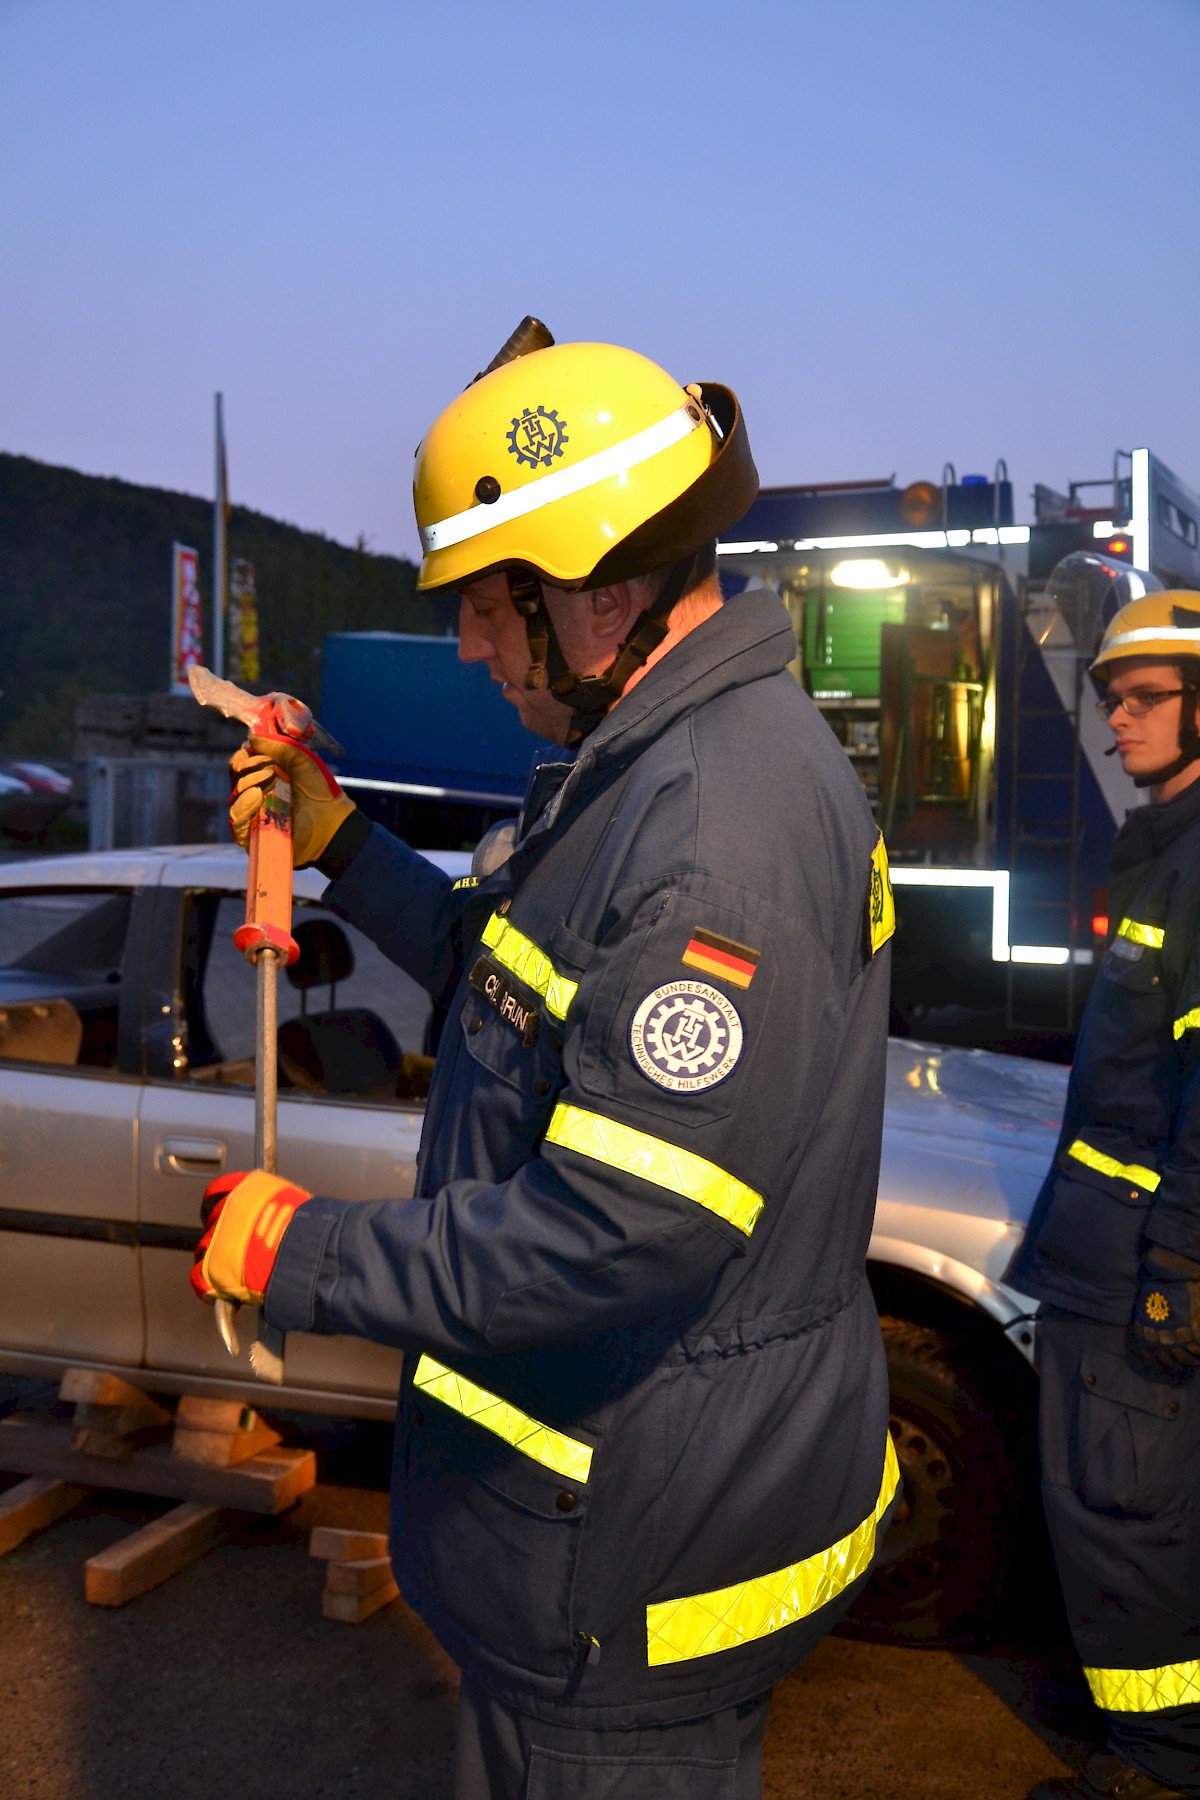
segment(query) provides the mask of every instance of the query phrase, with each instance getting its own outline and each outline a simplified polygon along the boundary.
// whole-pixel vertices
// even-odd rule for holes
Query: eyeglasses
[[[1184,690],[1135,690],[1119,698],[1110,694],[1096,703],[1097,711],[1106,719],[1110,719],[1115,712],[1123,707],[1131,718],[1145,717],[1163,700],[1181,695]]]

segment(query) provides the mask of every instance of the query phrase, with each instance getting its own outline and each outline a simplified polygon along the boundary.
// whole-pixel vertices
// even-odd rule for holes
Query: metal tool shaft
[[[277,1048],[279,951],[264,945],[255,958],[256,990],[255,1166],[271,1174],[277,1173],[277,1117],[278,1061]],[[269,1325],[260,1314],[258,1330],[250,1351],[251,1364],[261,1378],[278,1383],[283,1379],[284,1334]]]

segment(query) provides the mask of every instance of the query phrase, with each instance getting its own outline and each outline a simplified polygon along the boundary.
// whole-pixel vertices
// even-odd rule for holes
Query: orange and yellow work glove
[[[249,1173],[235,1172],[217,1178],[206,1187],[200,1213],[206,1229],[196,1248],[190,1279],[197,1296],[211,1303],[220,1298],[261,1306],[282,1239],[298,1207],[311,1198],[311,1194],[277,1176],[258,1170]]]
[[[263,805],[265,795],[282,775],[292,787],[292,846],[294,867],[310,866],[322,855],[343,822],[356,808],[323,762],[302,746],[284,738],[251,736],[248,744],[234,753],[229,765],[234,784],[229,813],[230,828],[236,841],[245,849],[253,819]]]

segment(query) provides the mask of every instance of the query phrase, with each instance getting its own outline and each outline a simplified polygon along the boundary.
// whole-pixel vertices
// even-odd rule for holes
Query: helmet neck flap
[[[594,730],[613,703],[620,697],[634,672],[643,667],[668,634],[670,612],[683,593],[696,563],[695,553],[672,566],[654,600],[643,610],[607,668],[598,675],[581,675],[568,666],[547,608],[540,579],[529,571],[508,571],[508,588],[515,608],[524,617],[531,661],[525,680],[526,690],[548,689],[553,696],[572,709],[566,745],[573,747]]]

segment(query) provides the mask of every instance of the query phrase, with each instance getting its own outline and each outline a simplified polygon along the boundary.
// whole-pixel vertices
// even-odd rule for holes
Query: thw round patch
[[[685,1093],[711,1088],[726,1078],[736,1066],[743,1049],[743,1024],[736,1009],[724,994],[706,984],[679,979],[656,988],[643,999],[634,1013],[629,1028],[630,1053],[637,1067],[648,1080],[670,1091]]]

